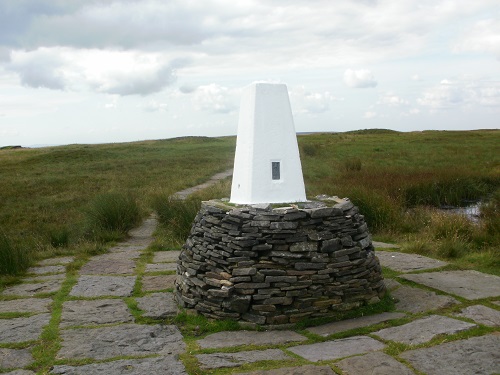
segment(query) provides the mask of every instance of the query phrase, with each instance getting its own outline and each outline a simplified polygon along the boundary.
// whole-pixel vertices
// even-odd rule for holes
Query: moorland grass
[[[374,235],[411,245],[434,256],[453,259],[490,271],[495,267],[494,255],[499,246],[499,215],[500,157],[496,149],[500,141],[500,131],[431,131],[404,133],[380,130],[305,135],[298,137],[307,195],[327,194],[350,198],[362,211]],[[36,149],[0,149],[0,228],[8,242],[19,247],[35,249],[34,256],[80,252],[101,252],[103,248],[92,239],[84,236],[89,206],[100,196],[111,193],[135,197],[141,216],[153,209],[158,213],[162,224],[158,231],[157,248],[178,248],[189,231],[194,213],[202,199],[229,197],[230,179],[191,197],[185,205],[191,206],[189,210],[168,199],[174,192],[199,184],[214,174],[232,167],[235,142],[235,137],[213,138],[187,137],[177,139],[102,145],[74,145]],[[492,203],[483,204],[481,224],[476,225],[455,217],[456,223],[447,223],[430,208],[447,204],[461,205],[478,198]],[[99,240],[115,240],[124,233],[115,234],[113,229],[107,229]]]

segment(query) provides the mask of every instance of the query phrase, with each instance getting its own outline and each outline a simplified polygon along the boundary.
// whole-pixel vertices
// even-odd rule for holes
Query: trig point
[[[240,204],[300,202],[306,201],[305,190],[297,140],[286,84],[254,83],[244,89],[241,101],[230,203]]]

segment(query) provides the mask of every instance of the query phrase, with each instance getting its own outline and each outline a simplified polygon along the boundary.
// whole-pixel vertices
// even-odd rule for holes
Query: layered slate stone
[[[50,314],[40,314],[24,318],[0,319],[0,343],[18,343],[28,341],[37,340],[42,332],[43,327],[49,323],[50,319]]]
[[[440,290],[450,294],[454,294],[469,300],[500,296],[500,277],[470,270],[464,271],[448,271],[414,274],[401,276],[402,278]]]
[[[147,325],[126,324],[117,326],[88,329],[77,329],[65,330],[61,332],[62,346],[58,354],[58,358],[75,359],[92,358],[98,360],[120,356],[137,356],[155,354],[178,354],[184,351],[185,345],[182,339],[182,336],[178,328],[172,325]]]
[[[396,305],[397,310],[415,313],[430,311],[451,306],[460,302],[451,296],[439,295],[434,292],[407,286],[401,286],[392,292],[391,296],[397,300]]]
[[[273,208],[269,205],[240,206],[236,208],[217,201],[204,202],[195,220],[189,237],[179,257],[177,270],[179,278],[176,285],[176,300],[182,307],[191,308],[210,318],[228,318],[266,325],[279,325],[295,323],[302,319],[330,316],[339,310],[344,311],[366,304],[378,302],[385,292],[381,269],[371,244],[371,237],[363,217],[350,201],[322,196],[321,200],[302,204],[301,208],[291,207]]]
[[[386,340],[389,340],[411,345],[423,344],[431,340],[435,337],[441,334],[453,334],[476,327],[477,325],[439,315],[432,315],[400,326],[387,328],[372,333]]]
[[[0,348],[0,369],[15,368],[19,368],[27,366],[34,361],[33,357],[28,349],[16,349]]]
[[[382,343],[376,340],[366,336],[356,336],[352,337],[313,344],[296,346],[288,349],[292,352],[312,362],[316,362],[326,360],[332,360],[359,354],[361,354],[384,349],[385,345]]]
[[[136,299],[139,308],[145,312],[142,316],[151,318],[156,319],[162,319],[167,317],[174,316],[178,313],[178,308],[176,304],[172,293],[166,292],[160,293],[155,293],[148,295],[144,297],[136,298]]]
[[[19,299],[3,301],[0,302],[0,313],[14,312],[33,313],[40,313],[49,311],[49,307],[53,300],[49,298],[26,298],[24,299]]]
[[[70,293],[71,296],[80,297],[92,297],[115,296],[119,296],[123,297],[130,296],[132,293],[136,278],[135,276],[112,276],[82,275],[78,280],[77,284],[75,285]]]
[[[337,333],[346,331],[357,328],[366,327],[383,322],[401,318],[407,315],[403,313],[398,313],[384,312],[384,313],[372,315],[329,323],[322,325],[308,328],[307,331],[325,337]]]
[[[478,323],[488,326],[492,327],[496,327],[500,326],[500,311],[481,305],[473,305],[461,310],[461,312],[454,315],[461,317],[463,317],[471,319]]]
[[[6,288],[3,292],[4,295],[10,295],[27,296],[31,297],[38,294],[44,294],[57,292],[60,288],[62,284],[63,280],[50,280],[37,283],[25,283],[12,286]]]
[[[482,374],[496,374],[500,373],[500,335],[496,334],[488,335],[450,342],[427,348],[418,349],[405,352],[399,355],[404,359],[410,362],[412,366],[423,373],[430,375],[459,375]]]
[[[133,322],[133,317],[124,301],[120,299],[100,299],[98,300],[84,300],[66,301],[63,305],[60,327],[64,328],[72,326],[80,326],[118,323]]]
[[[348,358],[335,363],[335,366],[339,367],[345,374],[350,374],[354,375],[358,374],[383,375],[415,375],[415,372],[385,353],[379,352],[372,352],[364,355]]]
[[[200,354],[195,356],[198,360],[202,369],[212,369],[223,368],[238,367],[246,363],[250,363],[262,361],[283,360],[291,359],[291,357],[287,355],[282,351],[278,349],[269,349],[265,350],[244,351],[233,353],[224,353]]]
[[[57,365],[52,368],[51,374],[68,375],[90,375],[113,374],[142,375],[186,375],[185,367],[179,359],[174,356],[163,356],[151,358],[119,360],[103,363],[98,363],[79,366]]]
[[[293,367],[289,367],[270,370],[258,370],[250,372],[244,373],[237,373],[240,375],[336,375],[333,371],[329,366],[325,366],[305,365],[306,366]]]
[[[294,342],[306,341],[307,338],[293,331],[264,331],[260,332],[254,331],[241,331],[231,332],[225,331],[209,335],[203,339],[196,341],[201,348],[214,348],[233,347],[243,345],[273,345],[284,344]]]
[[[432,269],[443,267],[449,263],[417,254],[410,254],[398,252],[390,252],[377,250],[377,255],[382,266],[401,272],[411,272]]]

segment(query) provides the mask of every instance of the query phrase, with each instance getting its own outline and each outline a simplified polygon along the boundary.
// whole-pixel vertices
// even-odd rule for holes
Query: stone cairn
[[[193,309],[210,318],[229,318],[267,326],[295,323],[307,317],[312,318],[326,317],[335,312],[353,309],[363,305],[379,302],[386,292],[379,262],[375,255],[367,225],[356,207],[347,199],[321,196],[310,202],[275,208],[268,204],[262,205],[234,206],[218,200],[204,202],[194,221],[190,235],[182,249],[177,265],[176,300],[182,307]]]

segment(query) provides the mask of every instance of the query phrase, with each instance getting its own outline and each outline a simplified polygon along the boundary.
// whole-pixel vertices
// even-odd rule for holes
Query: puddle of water
[[[465,207],[446,206],[442,206],[440,209],[444,212],[455,214],[459,214],[464,215],[470,220],[475,223],[479,223],[480,219],[480,212],[481,202],[477,202]]]

